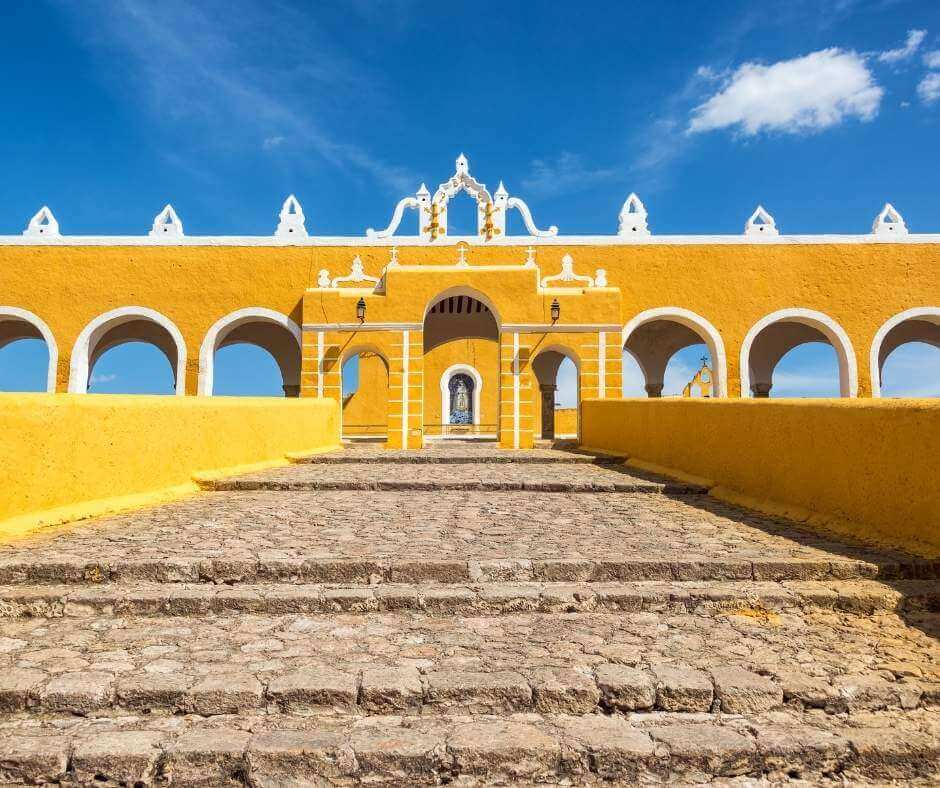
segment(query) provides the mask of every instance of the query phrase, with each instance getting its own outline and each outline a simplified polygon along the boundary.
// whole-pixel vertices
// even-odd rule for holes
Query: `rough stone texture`
[[[603,664],[597,666],[595,671],[603,705],[608,709],[622,711],[631,711],[652,709],[656,701],[656,680],[649,672],[620,664]]]
[[[693,777],[703,775],[735,776],[750,773],[756,760],[756,747],[752,740],[724,726],[679,724],[650,729],[652,737],[668,746],[672,766],[686,771]]]
[[[534,671],[530,679],[535,707],[541,713],[570,714],[590,713],[596,710],[601,697],[601,691],[593,678],[585,672],[566,668],[557,667],[553,668],[541,668]]]
[[[172,781],[193,786],[243,785],[247,767],[245,755],[250,736],[247,732],[222,728],[198,729],[184,732],[172,743],[167,746],[165,769]]]
[[[0,673],[0,712],[8,712],[24,709],[38,700],[38,691],[47,677],[45,673],[37,670],[13,668]]]
[[[462,773],[484,775],[490,778],[498,776],[514,780],[526,779],[536,781],[555,775],[559,769],[562,752],[558,741],[535,726],[520,722],[498,721],[471,723],[457,727],[448,739],[448,749],[453,754],[456,768]]]
[[[458,709],[475,713],[486,713],[511,712],[530,707],[532,702],[532,692],[529,684],[523,676],[513,671],[482,672],[441,672],[428,674],[428,701],[436,711],[452,712]]]
[[[656,701],[657,707],[667,711],[702,712],[710,710],[713,698],[713,685],[708,676],[701,671],[688,668],[669,665],[653,665],[652,670],[656,680]]]
[[[561,721],[562,730],[579,748],[583,748],[588,761],[584,764],[585,771],[595,771],[602,780],[619,780],[634,783],[644,774],[656,770],[656,757],[654,745],[648,733],[638,729],[622,718],[597,715],[570,717]]]
[[[311,730],[278,730],[259,733],[251,738],[248,758],[252,783],[258,785],[299,785],[314,778],[335,778],[355,774],[358,768],[353,750],[346,741],[346,737],[336,732]]]
[[[89,784],[108,781],[112,784],[129,785],[147,785],[152,783],[157,772],[159,759],[162,755],[161,745],[166,738],[164,734],[151,731],[126,731],[122,732],[105,732],[95,736],[78,738],[73,746],[72,769],[79,780]]]
[[[302,711],[314,709],[330,709],[346,710],[351,709],[356,703],[358,695],[358,681],[355,675],[339,671],[325,666],[315,668],[303,668],[271,681],[266,694],[284,711]]]
[[[43,706],[48,709],[58,711],[67,711],[81,715],[104,705],[111,697],[113,674],[97,671],[77,671],[58,675],[46,684],[41,697]]]
[[[386,714],[398,712],[406,712],[420,707],[423,699],[423,688],[419,671],[415,667],[393,668],[377,668],[364,668],[361,679],[360,702],[364,710],[374,713]]]
[[[720,702],[721,710],[726,713],[743,714],[763,711],[774,708],[783,702],[783,689],[769,678],[735,667],[713,668],[711,672],[716,694]]]
[[[230,673],[226,672],[207,676],[194,685],[188,692],[186,703],[190,710],[198,714],[206,715],[221,714],[235,714],[261,705],[263,687],[254,676],[242,673]]]
[[[65,775],[68,764],[70,743],[67,738],[53,735],[35,736],[26,731],[26,735],[0,735],[0,783],[15,783],[38,784],[55,782]]]

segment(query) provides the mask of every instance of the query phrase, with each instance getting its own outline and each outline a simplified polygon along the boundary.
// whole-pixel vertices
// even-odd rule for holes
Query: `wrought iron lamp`
[[[556,323],[559,319],[560,315],[560,305],[556,297],[552,302],[550,308],[551,320],[552,324]]]
[[[366,303],[361,296],[356,305],[356,316],[360,323],[364,323],[365,319],[366,311]]]

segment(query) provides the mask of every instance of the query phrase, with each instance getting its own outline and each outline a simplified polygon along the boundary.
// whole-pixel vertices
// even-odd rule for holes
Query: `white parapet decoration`
[[[360,257],[357,254],[352,261],[350,274],[346,276],[333,278],[330,284],[331,288],[337,288],[342,283],[352,283],[356,284],[366,282],[376,285],[379,283],[379,278],[370,276],[365,274],[363,264]]]
[[[648,228],[648,213],[645,206],[636,193],[631,193],[625,201],[619,215],[618,236],[649,236],[650,232]]]
[[[22,235],[30,237],[41,237],[58,236],[60,235],[58,222],[49,208],[44,205],[30,220],[27,227]]]
[[[879,237],[895,237],[908,235],[908,230],[904,220],[898,211],[890,203],[886,203],[883,209],[875,218],[872,229],[872,233]]]
[[[777,236],[779,233],[774,217],[759,204],[756,209],[746,222],[744,234],[747,236],[758,237]]]
[[[286,199],[279,214],[279,223],[275,232],[275,237],[284,238],[306,238],[308,234],[305,226],[305,217],[301,205],[295,196],[291,194]]]
[[[574,261],[570,254],[565,254],[562,259],[561,264],[561,272],[555,275],[544,277],[541,281],[541,286],[544,288],[548,287],[549,283],[557,282],[564,286],[570,286],[576,283],[583,283],[588,287],[592,287],[596,286],[595,279],[587,276],[577,275],[574,271]],[[603,274],[603,278],[606,285],[606,273],[600,268],[599,273]]]
[[[167,204],[161,212],[154,219],[152,228],[148,234],[153,237],[174,238],[183,237],[184,233],[182,223],[171,204]]]

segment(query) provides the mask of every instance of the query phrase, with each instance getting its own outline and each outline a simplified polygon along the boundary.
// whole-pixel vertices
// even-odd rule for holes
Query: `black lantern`
[[[551,321],[554,325],[559,319],[560,315],[560,305],[556,297],[552,302],[550,307]]]
[[[356,305],[356,316],[360,323],[363,323],[365,319],[366,309],[366,303],[362,297],[358,301]]]

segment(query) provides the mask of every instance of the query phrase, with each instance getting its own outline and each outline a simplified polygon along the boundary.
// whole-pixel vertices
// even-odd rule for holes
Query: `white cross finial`
[[[535,267],[536,263],[535,261],[536,249],[530,245],[526,250],[526,256],[525,267],[530,268]]]
[[[390,248],[390,260],[389,265],[398,265],[398,247],[394,246]]]
[[[467,267],[466,254],[466,248],[463,244],[458,247],[458,257],[459,257],[457,265],[460,267]]]

